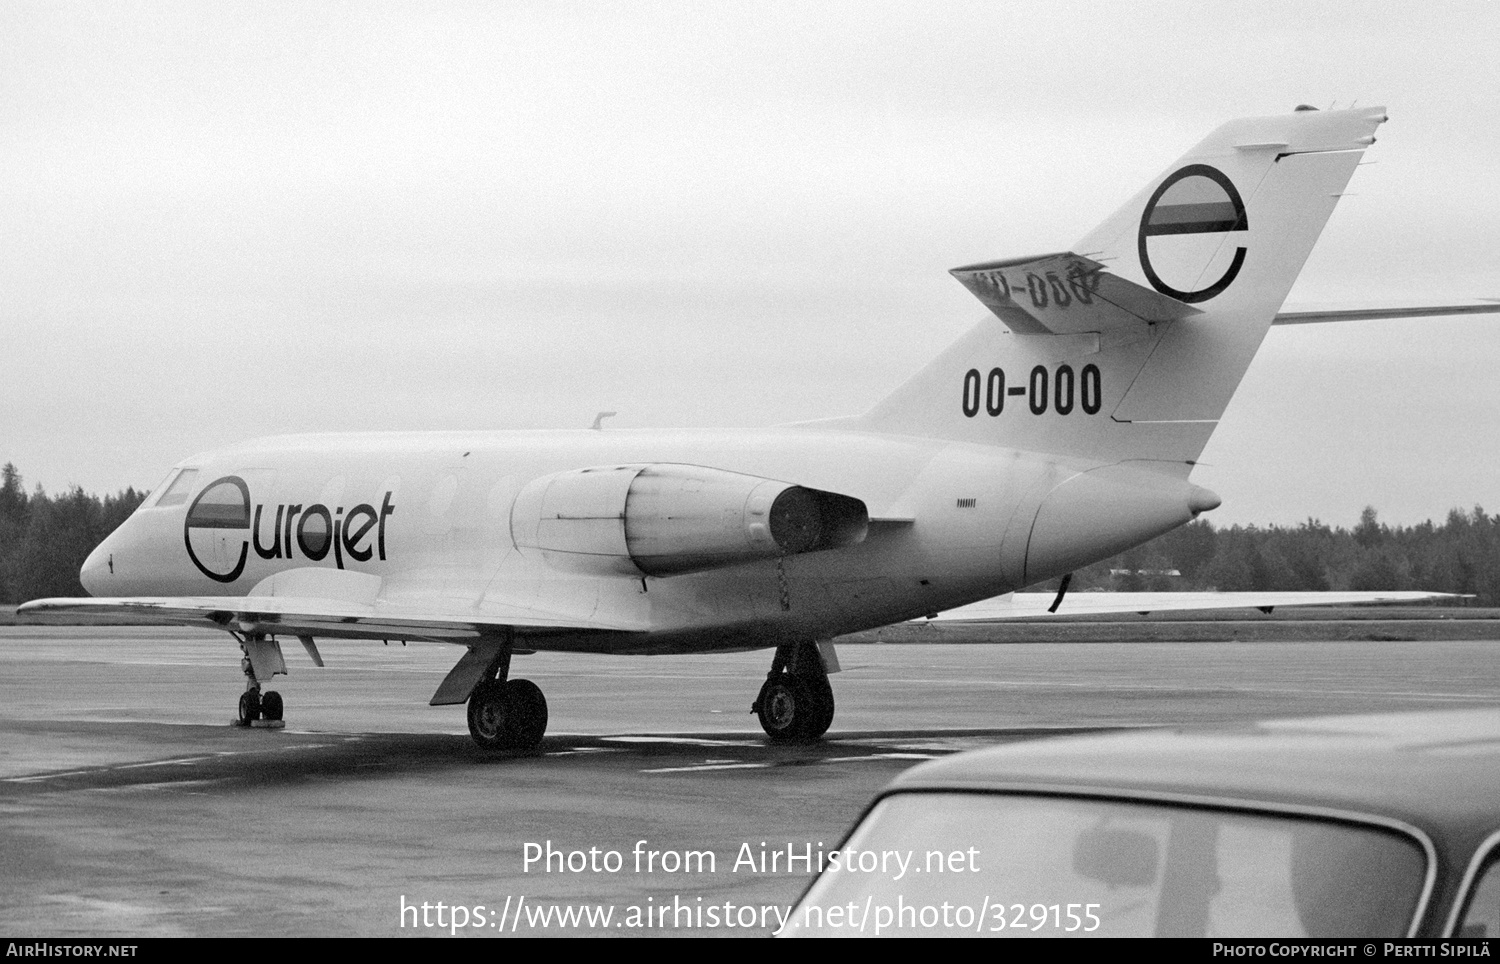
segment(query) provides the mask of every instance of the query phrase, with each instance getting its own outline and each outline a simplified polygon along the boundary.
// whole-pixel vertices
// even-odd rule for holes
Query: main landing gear
[[[817,646],[812,643],[782,644],[777,648],[770,671],[751,709],[758,717],[763,728],[773,742],[803,742],[818,738],[827,731],[834,717],[835,703],[825,664]]]
[[[241,638],[242,652],[241,668],[246,678],[246,688],[239,700],[236,724],[245,727],[283,728],[284,702],[279,692],[269,690],[262,692],[250,653],[250,647],[264,641]]]
[[[490,665],[485,675],[469,694],[467,717],[471,736],[480,747],[489,750],[532,750],[541,743],[548,721],[548,708],[544,694],[533,681],[522,679],[509,680],[510,645],[506,645]]]

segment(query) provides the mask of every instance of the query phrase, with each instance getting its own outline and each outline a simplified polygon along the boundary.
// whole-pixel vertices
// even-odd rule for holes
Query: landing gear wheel
[[[248,725],[261,718],[262,712],[262,705],[261,696],[258,690],[246,690],[240,697],[238,710],[240,724]]]
[[[807,717],[804,737],[809,740],[818,738],[825,734],[830,727],[835,714],[835,705],[833,692],[828,680],[824,675],[821,679],[806,680],[804,684],[811,702],[810,712]]]
[[[788,674],[778,678],[766,680],[755,703],[755,710],[763,728],[773,742],[798,742],[820,734],[810,733],[814,725],[814,701],[808,687],[800,680]]]
[[[797,642],[778,645],[771,669],[752,707],[772,742],[802,742],[815,740],[828,731],[834,717],[835,705],[824,656],[818,645],[810,642]]]
[[[513,714],[508,689],[502,680],[486,680],[475,687],[469,698],[467,716],[470,733],[475,742],[485,749],[494,750],[508,748],[508,723]]]
[[[548,709],[545,697],[539,687],[531,680],[519,679],[510,681],[506,684],[513,713],[512,725],[513,747],[519,749],[531,749],[539,745],[545,732],[548,720]]]
[[[260,696],[260,714],[262,719],[269,721],[279,721],[283,719],[284,708],[282,696],[277,691],[267,691]]]
[[[479,684],[470,695],[467,714],[471,737],[483,748],[489,750],[531,750],[539,744],[545,732],[548,716],[546,700],[538,686],[529,680],[504,681],[492,679]]]

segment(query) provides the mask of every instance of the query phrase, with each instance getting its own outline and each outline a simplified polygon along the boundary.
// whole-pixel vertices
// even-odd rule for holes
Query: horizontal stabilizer
[[[1139,327],[1150,323],[1170,321],[1201,313],[1183,302],[1107,272],[1103,264],[1079,255],[1066,252],[971,265],[953,269],[949,272],[1003,322],[1018,334],[1073,334]]]
[[[1388,306],[1368,307],[1285,308],[1274,317],[1273,325],[1286,325],[1344,321],[1453,316],[1479,314],[1500,313],[1500,299],[1481,299],[1477,301],[1462,304],[1395,307]]]
[[[1416,591],[1312,592],[1083,592],[1066,595],[1058,606],[1055,615],[1096,615],[1238,609],[1261,609],[1324,606],[1396,605],[1465,598],[1458,594]],[[940,613],[936,618],[948,621],[982,622],[1048,617],[1051,605],[1057,604],[1057,593],[1032,593],[1007,594]]]

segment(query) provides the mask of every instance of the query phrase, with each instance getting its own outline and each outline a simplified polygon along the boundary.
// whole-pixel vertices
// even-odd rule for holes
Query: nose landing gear
[[[264,637],[244,637],[234,633],[242,649],[241,669],[247,679],[246,688],[239,700],[237,717],[233,722],[238,726],[264,728],[281,728],[285,726],[283,719],[284,705],[281,695],[274,691],[261,692],[259,675],[256,670],[257,657],[261,664],[266,679],[278,672],[285,673],[285,666],[277,643]]]

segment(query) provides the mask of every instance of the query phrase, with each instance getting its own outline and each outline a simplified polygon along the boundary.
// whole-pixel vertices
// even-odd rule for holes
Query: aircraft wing
[[[368,639],[398,639],[464,643],[511,628],[542,634],[550,632],[640,632],[648,627],[630,616],[599,614],[583,595],[578,607],[538,605],[538,599],[505,601],[486,594],[480,601],[456,600],[448,606],[440,594],[396,593],[379,577],[348,571],[307,568],[283,571],[261,582],[246,596],[55,598],[27,602],[17,612],[30,621],[59,623],[172,625],[237,631],[248,634]],[[560,594],[553,600],[563,604],[569,597]]]
[[[1065,596],[1054,615],[1146,614],[1169,611],[1205,611],[1231,609],[1259,609],[1266,612],[1279,607],[1298,607],[1408,604],[1443,599],[1464,598],[1458,594],[1414,591],[1381,592],[1081,592]],[[1046,617],[1057,596],[1053,593],[1011,593],[943,612],[932,618],[940,620],[979,622]]]
[[[348,604],[314,597],[237,597],[46,598],[21,605],[17,614],[30,622],[76,624],[179,626],[238,631],[251,634],[369,639],[397,639],[463,643],[513,627],[544,633],[548,631],[639,631],[645,628],[623,621],[540,614],[533,610],[465,616],[411,607]]]
[[[1500,313],[1500,299],[1479,299],[1464,304],[1396,306],[1367,306],[1311,307],[1283,306],[1273,320],[1273,325],[1290,325],[1341,321],[1395,319]]]

